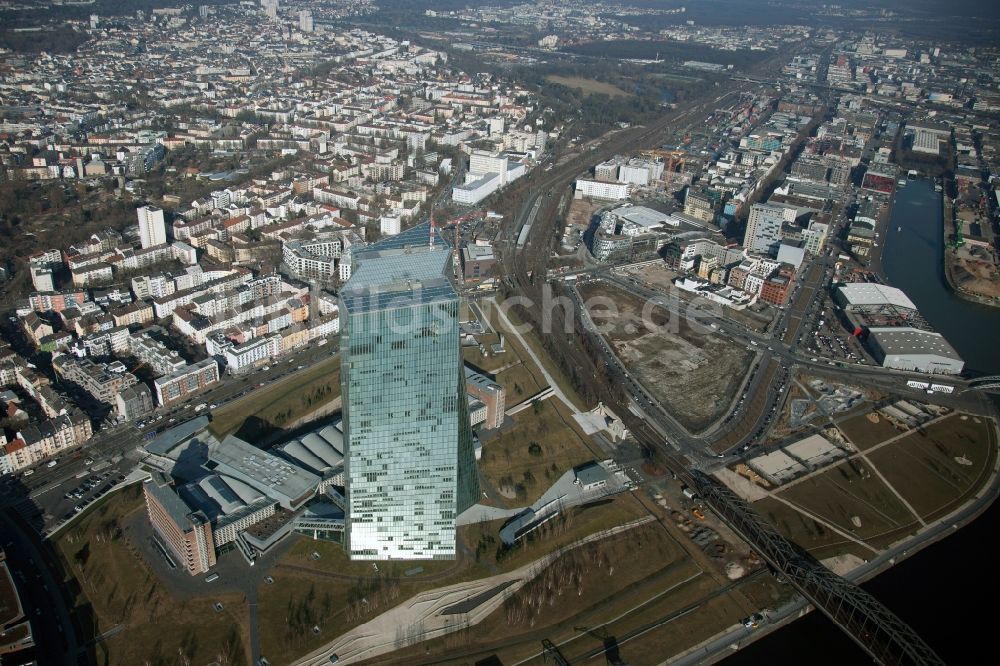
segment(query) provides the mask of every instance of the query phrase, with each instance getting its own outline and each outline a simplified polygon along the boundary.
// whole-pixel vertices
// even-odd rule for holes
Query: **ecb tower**
[[[451,268],[450,250],[429,244],[426,223],[355,253],[353,273],[340,292],[342,385],[347,511],[345,546],[352,560],[425,559],[450,559],[456,556],[456,516],[475,502],[479,494],[459,335],[459,297],[445,273]]]

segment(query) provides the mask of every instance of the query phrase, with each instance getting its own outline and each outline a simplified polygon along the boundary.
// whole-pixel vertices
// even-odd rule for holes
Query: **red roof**
[[[3,447],[5,451],[9,454],[14,452],[25,448],[26,444],[21,438],[16,438],[10,442]]]

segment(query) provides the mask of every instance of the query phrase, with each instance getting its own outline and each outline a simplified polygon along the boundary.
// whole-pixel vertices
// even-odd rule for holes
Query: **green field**
[[[75,579],[68,587],[80,586],[73,607],[90,607],[94,625],[83,629],[96,635],[122,624],[125,630],[99,643],[96,649],[99,664],[131,666],[138,664],[181,663],[202,664],[224,661],[231,664],[246,663],[245,625],[248,609],[243,595],[214,594],[209,598],[177,599],[150,569],[122,527],[126,517],[144,510],[141,487],[134,485],[109,495],[58,537],[55,546],[63,561],[64,570]],[[211,607],[217,601],[224,603],[224,611],[217,613]]]
[[[579,77],[571,77],[554,75],[550,75],[545,77],[547,81],[571,88],[578,88],[585,94],[604,94],[614,97],[630,97],[634,95],[614,85],[600,81]]]
[[[250,441],[256,441],[290,426],[298,419],[340,396],[340,358],[338,354],[323,360],[309,368],[265,387],[255,389],[247,396],[213,411],[210,431],[220,439],[229,434],[237,433]]]
[[[284,664],[329,642],[347,631],[422,591],[510,571],[588,535],[642,517],[643,510],[631,495],[623,495],[609,503],[568,511],[564,517],[549,522],[533,534],[533,538],[497,558],[499,540],[496,535],[503,520],[461,527],[457,533],[461,544],[458,559],[451,561],[414,561],[379,562],[377,571],[369,561],[350,561],[339,544],[302,538],[280,559],[272,571],[273,583],[258,586],[258,623],[262,653],[274,664]],[[664,566],[678,546],[664,543],[649,560]]]

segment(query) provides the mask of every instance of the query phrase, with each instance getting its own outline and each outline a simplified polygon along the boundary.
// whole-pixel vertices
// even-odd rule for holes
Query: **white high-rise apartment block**
[[[302,32],[310,33],[314,30],[312,14],[310,10],[301,10],[299,13],[299,27]]]
[[[775,257],[782,237],[782,223],[795,221],[795,209],[766,203],[757,203],[752,206],[749,214],[744,241],[744,246],[747,251],[754,254],[767,254]]]
[[[479,177],[490,173],[499,174],[501,178],[501,185],[506,184],[507,180],[508,161],[506,157],[502,155],[485,151],[475,150],[470,154],[469,169],[469,173]]]
[[[143,249],[157,245],[161,245],[167,243],[164,216],[162,209],[151,206],[144,206],[137,209],[138,223],[141,245]]]

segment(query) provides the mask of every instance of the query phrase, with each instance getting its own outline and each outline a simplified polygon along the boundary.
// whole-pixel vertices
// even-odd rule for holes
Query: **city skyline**
[[[610,664],[793,663],[972,663],[983,660],[999,572],[968,557],[1000,522],[1000,350],[989,335],[1000,327],[1000,21],[980,0],[846,2],[414,0],[265,0],[188,6],[168,0],[74,3],[0,2],[0,533],[0,660],[26,664],[288,666],[370,663]],[[957,559],[972,563],[962,581],[946,574]]]

